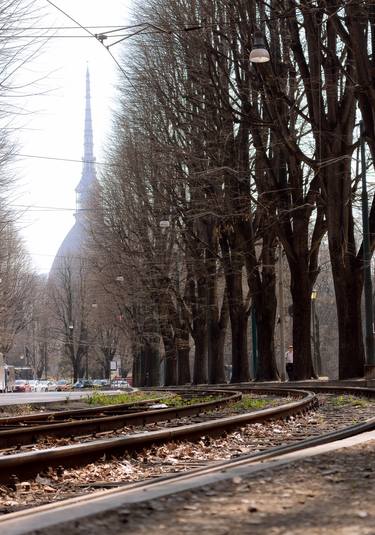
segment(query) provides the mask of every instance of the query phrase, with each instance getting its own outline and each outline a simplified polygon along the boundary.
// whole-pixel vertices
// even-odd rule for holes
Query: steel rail
[[[192,492],[206,485],[212,485],[221,481],[228,480],[236,476],[250,478],[268,469],[279,468],[295,461],[313,456],[367,442],[373,439],[373,432],[353,435],[352,439],[334,441],[331,447],[322,445],[316,449],[307,445],[298,452],[282,452],[266,460],[259,459],[247,460],[239,459],[197,469],[187,472],[158,477],[151,480],[132,483],[114,489],[86,494],[56,502],[49,503],[32,508],[7,514],[0,518],[0,532],[9,535],[26,535],[30,533],[48,533],[56,527],[61,531],[66,528],[71,529],[83,525],[90,525],[92,518],[97,519],[99,515],[110,514],[119,511],[128,512],[132,504],[138,504],[160,499],[183,492]]]
[[[307,390],[315,392],[344,394],[374,398],[375,396],[375,388],[368,387],[354,386],[326,385],[313,384],[309,385],[304,384],[300,385],[294,383],[290,385],[283,383],[276,385],[272,384],[272,388],[277,392],[290,389],[301,390]],[[220,386],[228,390],[233,390],[240,391],[244,393],[249,391],[262,393],[265,389],[268,390],[267,384],[258,384],[239,383],[237,384],[229,384],[225,386],[221,385]]]
[[[5,417],[0,417],[0,428],[9,425],[24,425],[24,424],[42,421],[51,422],[58,420],[104,414],[111,412],[118,412],[125,411],[132,408],[160,402],[161,398],[154,398],[154,399],[134,401],[127,403],[100,406],[77,409],[73,409],[60,411],[50,411],[41,413],[37,413]]]
[[[293,402],[251,413],[222,418],[207,422],[170,428],[152,432],[144,432],[126,436],[109,439],[104,439],[50,449],[0,456],[0,482],[8,482],[14,474],[20,477],[33,477],[44,469],[61,465],[65,467],[73,467],[92,462],[106,455],[115,455],[130,451],[142,449],[148,445],[179,440],[194,439],[209,434],[219,434],[226,430],[235,428],[251,423],[262,422],[272,419],[284,418],[307,410],[318,403],[315,394],[305,391],[289,390],[287,394],[303,398]],[[187,411],[190,407],[182,407]]]
[[[241,399],[241,393],[225,390],[205,390],[204,392],[211,395],[222,395],[221,399],[188,405],[180,407],[172,407],[139,412],[128,413],[111,416],[104,416],[82,420],[46,424],[29,427],[23,427],[10,429],[0,430],[0,449],[5,449],[15,446],[19,447],[37,442],[42,437],[52,437],[56,438],[67,437],[76,437],[88,435],[94,435],[105,432],[120,429],[126,426],[137,426],[189,416],[196,416],[203,412],[209,411],[223,406]]]

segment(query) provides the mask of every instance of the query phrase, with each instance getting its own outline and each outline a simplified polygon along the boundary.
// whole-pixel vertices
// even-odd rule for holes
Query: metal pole
[[[368,198],[366,176],[366,162],[365,139],[364,124],[361,120],[360,125],[361,164],[362,176],[362,213],[363,235],[363,258],[364,280],[365,308],[366,357],[365,376],[371,378],[375,377],[375,363],[374,344],[373,321],[372,294],[371,268],[370,264],[371,260],[370,249],[370,236],[369,223]]]
[[[256,311],[254,303],[251,308],[251,312],[252,332],[252,346],[253,368],[253,379],[256,379],[257,371],[257,332],[256,315]]]
[[[282,247],[280,242],[279,246],[278,263],[278,291],[279,313],[280,323],[279,321],[280,347],[280,368],[279,368],[281,380],[285,382],[285,329],[284,306],[283,281],[283,274],[282,251]]]
[[[315,374],[318,375],[317,365],[316,344],[316,336],[315,315],[315,298],[311,298],[311,305],[312,323],[312,327],[313,357],[313,369]]]

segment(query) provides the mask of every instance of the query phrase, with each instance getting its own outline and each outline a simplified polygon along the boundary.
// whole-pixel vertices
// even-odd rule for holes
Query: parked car
[[[41,392],[47,392],[48,390],[48,381],[46,380],[40,380],[38,386],[38,391]]]
[[[56,384],[56,391],[67,391],[71,389],[71,385],[68,381],[64,380],[58,380]]]
[[[23,380],[16,380],[14,384],[14,391],[17,392],[30,392],[32,391],[31,387],[28,382],[29,381]]]
[[[112,381],[111,386],[116,389],[126,389],[130,388],[128,382],[125,380],[115,380],[117,381]]]
[[[84,379],[79,379],[73,386],[74,389],[93,388],[94,385],[92,380]]]
[[[38,390],[39,386],[39,381],[37,380],[29,380],[28,382],[31,388],[31,391],[36,392],[40,390]]]
[[[106,379],[95,379],[93,382],[93,386],[97,388],[102,388],[109,387],[110,383],[110,381]]]
[[[57,385],[58,384],[54,381],[47,381],[47,391],[56,391]]]

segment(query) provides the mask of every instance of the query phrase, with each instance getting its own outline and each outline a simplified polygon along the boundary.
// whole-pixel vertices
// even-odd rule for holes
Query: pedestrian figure
[[[291,344],[285,354],[286,370],[288,377],[289,381],[291,381],[295,380],[294,372],[293,353],[293,347]]]

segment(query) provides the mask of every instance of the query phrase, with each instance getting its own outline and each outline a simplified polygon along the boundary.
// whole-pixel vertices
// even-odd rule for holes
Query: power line
[[[62,9],[60,8],[50,0],[46,0],[47,2],[77,25],[90,35],[96,39],[108,52],[126,79],[134,90],[137,90],[133,84],[128,76],[125,71],[106,45],[105,46],[103,40],[99,36],[103,34],[95,34],[90,30],[82,25],[75,19]]]
[[[15,156],[23,158],[29,158],[47,160],[58,161],[62,161],[72,163],[84,163],[102,166],[115,167],[120,167],[120,164],[102,162],[98,162],[95,160],[88,160],[68,158],[64,158],[51,156],[37,155],[19,153],[11,153]]]

